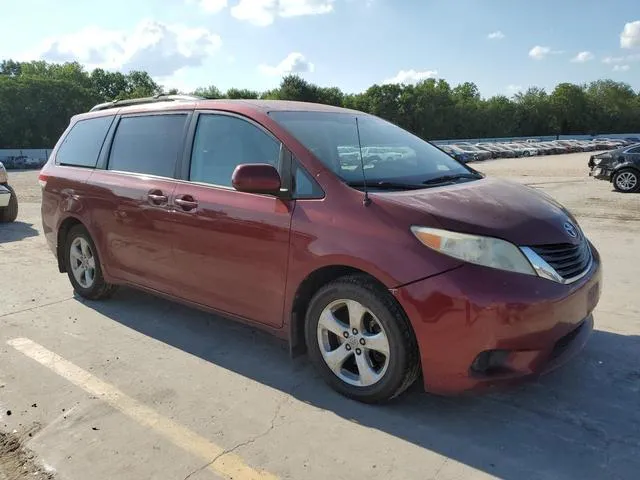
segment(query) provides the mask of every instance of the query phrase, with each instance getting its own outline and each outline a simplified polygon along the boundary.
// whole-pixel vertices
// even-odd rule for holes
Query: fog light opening
[[[489,376],[502,374],[510,372],[512,370],[507,366],[507,362],[510,352],[507,350],[488,350],[482,352],[476,357],[471,366],[471,370],[475,373],[485,376]]]

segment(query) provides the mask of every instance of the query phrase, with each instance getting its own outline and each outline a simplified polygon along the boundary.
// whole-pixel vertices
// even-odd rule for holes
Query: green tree
[[[216,99],[223,98],[223,95],[219,89],[212,85],[211,86],[198,88],[192,94],[205,98],[210,99]]]
[[[322,87],[309,82],[298,75],[286,75],[276,88],[262,92],[247,89],[231,88],[224,94],[215,85],[196,89],[195,94],[207,98],[231,98],[292,100],[341,106],[373,114],[395,123],[425,139],[444,139],[551,135],[560,134],[632,133],[640,128],[640,95],[628,84],[607,79],[595,81],[585,85],[561,83],[549,94],[543,89],[533,87],[510,98],[501,95],[483,99],[475,83],[467,82],[452,86],[444,80],[428,79],[414,84],[395,84],[373,85],[361,93],[345,93],[336,87]],[[68,124],[70,117],[91,108],[94,104],[112,100],[152,96],[166,91],[147,72],[135,71],[124,73],[98,69],[88,72],[78,62],[52,63],[44,61],[20,62],[8,59],[0,62],[0,148],[51,147]],[[166,93],[177,94],[178,89],[168,89]]]
[[[247,89],[242,89],[232,88],[227,91],[225,97],[231,99],[258,99],[260,95],[259,92]]]
[[[555,117],[555,122],[559,129],[561,134],[573,134],[585,132],[589,128],[592,111],[590,100],[583,87],[568,83],[562,83],[557,86],[552,93],[550,99],[552,111]]]

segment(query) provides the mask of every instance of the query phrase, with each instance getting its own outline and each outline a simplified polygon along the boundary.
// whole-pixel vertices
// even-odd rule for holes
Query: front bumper
[[[613,173],[613,169],[606,166],[600,165],[594,165],[589,172],[589,176],[596,179],[610,181],[612,177]]]
[[[593,328],[592,312],[599,301],[601,289],[601,272],[599,254],[593,249],[594,261],[589,273],[574,284],[564,285],[536,277],[511,273],[468,264],[451,271],[396,289],[395,294],[410,319],[418,342],[425,389],[433,393],[449,395],[519,381],[546,373],[563,364],[584,346]],[[500,360],[498,364],[483,362],[488,354]]]
[[[11,197],[11,193],[9,189],[7,189],[4,185],[0,185],[0,208],[6,207],[9,205]]]

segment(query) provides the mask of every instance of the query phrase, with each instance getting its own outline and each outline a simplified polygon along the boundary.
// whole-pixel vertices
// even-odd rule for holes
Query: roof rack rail
[[[108,102],[98,104],[91,108],[90,112],[108,109],[110,108],[144,104],[169,101],[191,101],[204,100],[204,97],[202,97],[191,95],[177,95],[159,94],[152,97],[148,97],[120,100],[115,100]]]

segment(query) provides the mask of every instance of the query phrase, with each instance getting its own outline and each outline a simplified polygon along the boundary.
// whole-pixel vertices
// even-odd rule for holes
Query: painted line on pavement
[[[244,463],[243,459],[234,453],[225,453],[225,449],[181,425],[165,417],[153,409],[130,397],[112,385],[105,382],[28,338],[17,338],[7,341],[8,345],[89,393],[98,397],[108,404],[142,425],[151,429],[164,437],[175,445],[207,462],[214,461],[206,467],[215,473],[234,480],[277,480],[276,476],[270,473],[256,470]]]

